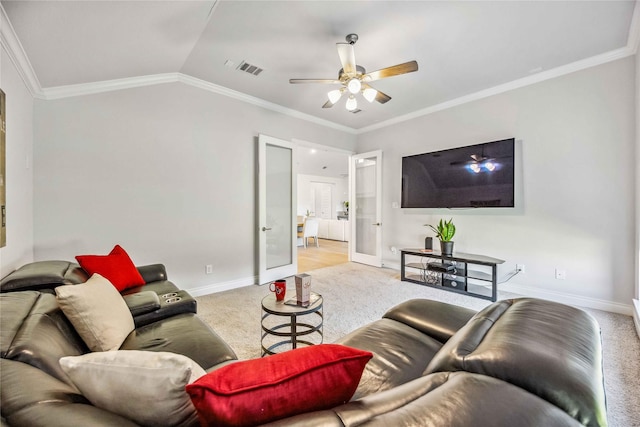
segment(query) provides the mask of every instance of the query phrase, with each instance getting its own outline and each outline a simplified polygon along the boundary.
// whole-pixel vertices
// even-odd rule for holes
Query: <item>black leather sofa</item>
[[[166,270],[162,263],[136,267],[147,284],[126,289],[122,294],[133,316],[136,328],[176,314],[197,312],[197,302],[188,292],[179,289],[175,284],[168,280]],[[8,275],[0,281],[0,293],[16,291],[33,290],[53,294],[55,287],[63,285],[75,285],[83,283],[89,279],[89,275],[76,263],[65,261],[40,261],[25,265]]]
[[[600,332],[596,321],[588,314],[576,308],[543,300],[524,298],[495,302],[480,312],[429,300],[411,300],[390,309],[382,318],[343,337],[338,343],[371,351],[374,355],[365,368],[356,393],[349,403],[328,410],[311,412],[275,421],[270,426],[607,426]],[[67,381],[58,364],[59,357],[82,354],[89,351],[58,307],[54,295],[45,286],[36,290],[3,289],[0,299],[1,330],[0,357],[2,426],[133,426],[132,421],[93,406]],[[234,351],[192,312],[169,315],[136,328],[120,348],[176,352],[190,357],[208,371],[236,361]],[[166,274],[147,274],[148,286],[166,292]]]

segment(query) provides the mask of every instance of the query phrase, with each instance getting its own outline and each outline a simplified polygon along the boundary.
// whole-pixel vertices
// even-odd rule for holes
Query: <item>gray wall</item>
[[[35,112],[35,259],[71,259],[81,253],[106,253],[116,244],[122,244],[136,264],[160,262],[166,264],[170,277],[182,288],[211,290],[253,283],[256,272],[255,251],[256,209],[256,158],[257,134],[262,133],[288,140],[295,138],[350,149],[355,145],[355,136],[257,107],[246,103],[181,84],[174,83],[50,101],[36,101]],[[206,264],[213,264],[213,274],[205,275]]]
[[[33,98],[25,86],[3,46],[0,52],[0,86],[6,95],[7,122],[6,145],[6,159],[7,243],[5,247],[0,249],[0,277],[4,276],[18,267],[33,260],[33,178],[32,159],[33,137]]]
[[[404,122],[358,136],[357,152],[383,149],[383,256],[385,265],[399,265],[399,255],[391,254],[390,247],[420,247],[428,233],[423,224],[451,217],[459,229],[454,239],[458,251],[490,255],[507,261],[499,270],[502,276],[514,270],[516,263],[526,265],[526,273],[517,276],[501,288],[516,290],[532,295],[553,296],[627,313],[634,291],[636,189],[634,184],[636,168],[634,98],[635,58],[631,57]],[[451,210],[417,209],[392,209],[392,202],[400,202],[401,156],[501,139],[515,137],[521,150],[515,209]],[[567,280],[555,280],[555,268],[566,269]]]

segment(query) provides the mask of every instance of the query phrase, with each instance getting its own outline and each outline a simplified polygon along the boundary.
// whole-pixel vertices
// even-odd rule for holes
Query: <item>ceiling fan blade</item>
[[[355,76],[357,71],[356,68],[356,64],[354,48],[354,44],[342,43],[336,43],[338,51],[344,73],[349,76]]]
[[[391,97],[382,92],[378,91],[377,92],[375,100],[380,103],[383,104],[387,102],[392,99]]]
[[[418,65],[416,61],[412,61],[385,68],[365,74],[363,77],[363,80],[368,82],[381,79],[404,74],[417,71],[418,69]]]
[[[365,91],[369,89],[372,89],[376,91],[376,94],[374,100],[375,100],[380,103],[383,104],[387,102],[392,99],[391,97],[382,92],[381,92],[367,84],[368,83],[363,83],[362,86],[363,90],[363,94],[367,93]],[[366,94],[365,97],[366,99]]]
[[[328,100],[322,107],[323,108],[330,108],[335,104],[333,103],[332,102]]]
[[[302,84],[310,83],[331,84],[338,84],[342,83],[338,80],[334,79],[290,79],[289,82],[291,84],[299,84],[304,83]]]

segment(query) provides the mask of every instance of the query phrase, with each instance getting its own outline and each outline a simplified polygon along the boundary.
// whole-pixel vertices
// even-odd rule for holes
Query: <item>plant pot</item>
[[[452,255],[453,251],[454,242],[452,241],[442,241],[440,242],[441,248],[441,253],[444,255]]]

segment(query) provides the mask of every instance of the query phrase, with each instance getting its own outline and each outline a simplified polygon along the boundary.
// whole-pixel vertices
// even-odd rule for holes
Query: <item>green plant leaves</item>
[[[436,228],[435,226],[428,224],[424,224],[431,228],[435,233],[437,238],[441,241],[451,241],[456,232],[456,228],[452,221],[452,217],[449,221],[444,221],[441,218]]]

